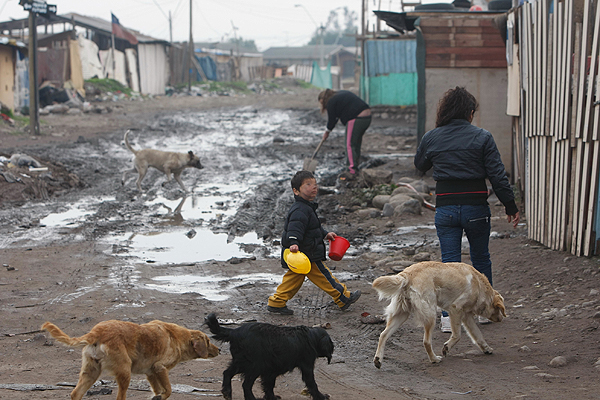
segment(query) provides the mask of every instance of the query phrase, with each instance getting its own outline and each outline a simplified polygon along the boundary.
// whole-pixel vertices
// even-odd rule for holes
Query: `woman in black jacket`
[[[424,135],[418,147],[414,162],[415,166],[424,173],[433,167],[433,177],[436,182],[436,206],[435,225],[440,244],[443,262],[461,262],[461,242],[464,231],[469,242],[471,262],[476,269],[485,275],[492,285],[492,265],[489,252],[490,219],[491,213],[487,201],[488,193],[486,179],[490,181],[496,195],[505,207],[508,221],[516,227],[519,221],[519,212],[498,149],[490,132],[471,124],[478,105],[476,98],[463,87],[457,87],[446,92],[438,105],[436,127]],[[446,331],[444,327],[444,317],[442,317],[442,330]]]
[[[322,140],[326,140],[339,119],[346,128],[346,151],[349,170],[341,175],[344,179],[351,180],[355,178],[358,171],[358,166],[361,152],[362,138],[371,123],[371,111],[369,105],[352,92],[343,90],[337,91],[327,89],[319,93],[318,98],[322,113],[327,112],[328,116],[327,127]]]

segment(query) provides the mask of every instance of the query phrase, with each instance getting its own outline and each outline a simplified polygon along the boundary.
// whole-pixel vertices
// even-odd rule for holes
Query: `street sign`
[[[57,13],[57,6],[49,4],[42,0],[34,0],[31,2],[22,2],[23,7],[25,11],[30,11],[39,14],[46,15],[50,13]]]

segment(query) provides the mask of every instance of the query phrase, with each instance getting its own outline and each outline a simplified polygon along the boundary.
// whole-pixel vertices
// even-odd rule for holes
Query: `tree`
[[[331,10],[327,21],[324,26],[316,30],[308,44],[309,45],[316,45],[320,44],[320,32],[323,31],[323,42],[325,45],[332,44],[338,44],[349,47],[352,47],[356,45],[355,37],[345,35],[355,35],[357,31],[357,28],[355,24],[358,18],[355,12],[348,9],[348,7],[344,7]]]

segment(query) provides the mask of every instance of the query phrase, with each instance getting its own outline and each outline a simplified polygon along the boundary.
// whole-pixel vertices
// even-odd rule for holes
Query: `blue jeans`
[[[491,228],[491,214],[489,206],[485,205],[449,205],[436,207],[435,224],[437,233],[440,243],[442,258],[442,262],[461,262],[461,243],[464,230],[469,242],[471,262],[474,268],[486,276],[492,285],[492,265],[489,252],[489,239]]]

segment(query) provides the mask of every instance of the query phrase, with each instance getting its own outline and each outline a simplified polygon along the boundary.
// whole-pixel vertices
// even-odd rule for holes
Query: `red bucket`
[[[345,253],[350,246],[350,244],[348,240],[338,235],[334,240],[330,240],[329,258],[335,261],[340,261],[343,257]]]

